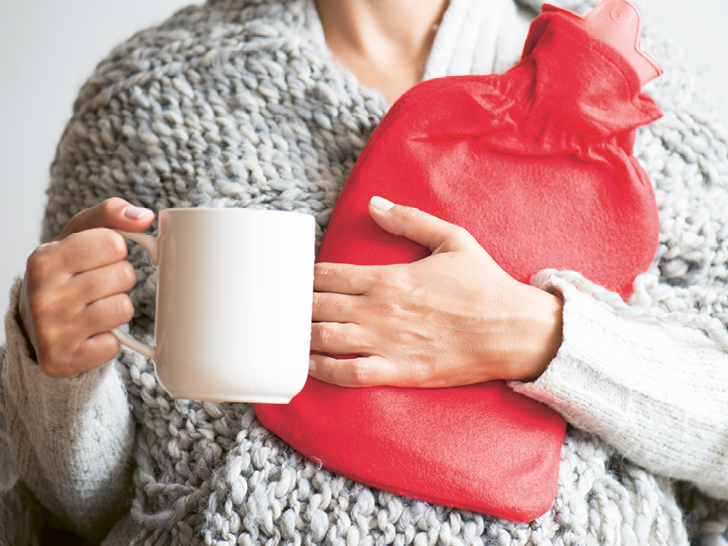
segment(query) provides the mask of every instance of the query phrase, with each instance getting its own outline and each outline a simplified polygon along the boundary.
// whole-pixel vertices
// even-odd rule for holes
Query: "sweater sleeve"
[[[130,462],[134,437],[134,423],[127,400],[125,388],[115,360],[73,379],[57,379],[48,377],[30,356],[26,340],[16,320],[15,313],[21,280],[17,279],[12,289],[10,307],[5,320],[6,344],[2,369],[3,412],[7,451],[17,473],[4,469],[4,487],[12,486],[11,478],[18,475],[39,501],[71,529],[89,539],[99,541],[123,514],[130,495],[132,468]]]
[[[6,450],[20,478],[37,499],[69,528],[98,543],[128,508],[132,496],[133,458],[136,423],[127,390],[130,359],[142,357],[130,353],[71,379],[49,378],[31,358],[26,340],[15,317],[20,281],[13,288],[5,324],[7,344],[2,369]],[[154,100],[159,90],[167,101],[186,100],[190,85],[166,77],[169,61],[160,51],[170,41],[181,39],[174,27],[167,33],[155,34],[155,30],[143,31],[114,50],[99,66],[80,91],[71,118],[62,137],[52,165],[42,233],[43,243],[54,239],[74,215],[111,197],[122,197],[135,204],[157,210],[184,204],[185,186],[181,179],[189,173],[171,173],[180,152],[172,127],[179,119],[162,117],[162,106]],[[133,245],[128,258],[136,270],[138,284],[129,292],[137,312],[132,323],[138,336],[152,331],[155,288],[153,269],[141,247]],[[156,138],[151,125],[164,125]],[[12,481],[10,472],[4,481]],[[142,44],[154,45],[143,50]]]
[[[693,320],[666,315],[657,316],[624,304],[604,291],[588,294],[593,286],[574,274],[544,272],[533,280],[543,288],[559,291],[564,300],[563,343],[556,357],[539,379],[530,383],[513,382],[511,386],[517,391],[545,403],[560,413],[575,427],[597,434],[628,458],[655,473],[693,483],[710,496],[728,499],[728,393],[728,346],[710,337],[706,330],[718,326],[708,318],[692,315]]]

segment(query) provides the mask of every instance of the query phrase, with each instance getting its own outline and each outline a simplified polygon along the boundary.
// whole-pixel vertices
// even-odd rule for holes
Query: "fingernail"
[[[392,209],[395,205],[395,204],[383,198],[378,196],[374,196],[371,200],[371,205],[378,210],[386,212]]]
[[[140,219],[145,216],[149,214],[153,214],[152,210],[145,208],[133,206],[129,206],[122,210],[124,216],[129,219],[136,220]]]
[[[317,365],[315,360],[311,359],[309,361],[309,372],[315,372],[316,370]]]

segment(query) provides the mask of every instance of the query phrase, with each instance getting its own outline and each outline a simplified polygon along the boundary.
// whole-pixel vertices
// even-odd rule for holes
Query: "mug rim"
[[[172,207],[159,210],[157,214],[168,213],[187,214],[194,213],[213,212],[238,213],[242,212],[249,213],[275,213],[296,214],[302,216],[313,216],[313,214],[297,211],[292,211],[276,209],[264,209],[248,207],[224,207],[220,208],[214,207]]]

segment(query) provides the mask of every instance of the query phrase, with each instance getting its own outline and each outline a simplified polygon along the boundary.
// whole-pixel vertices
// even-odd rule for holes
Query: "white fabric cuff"
[[[662,475],[692,481],[707,493],[720,498],[728,498],[728,478],[725,474],[725,461],[728,455],[728,354],[700,329],[638,313],[620,301],[612,306],[582,292],[564,279],[570,275],[555,274],[537,276],[534,283],[541,288],[558,291],[564,299],[562,346],[544,373],[534,382],[509,382],[512,388],[553,408],[575,427],[598,435],[636,463]]]

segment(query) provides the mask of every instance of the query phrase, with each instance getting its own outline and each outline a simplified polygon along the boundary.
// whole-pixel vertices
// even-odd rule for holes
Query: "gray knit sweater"
[[[572,423],[563,445],[558,494],[550,511],[527,525],[398,497],[336,476],[305,460],[259,424],[250,405],[172,400],[158,385],[150,361],[123,349],[117,359],[71,380],[51,379],[32,361],[14,314],[19,285],[14,286],[6,322],[7,347],[0,361],[0,543],[31,544],[34,526],[49,516],[90,539],[109,545],[220,544],[473,545],[688,545],[690,534],[719,545],[728,514],[728,449],[728,134],[712,113],[678,48],[658,36],[646,17],[644,45],[666,71],[649,89],[666,116],[639,133],[635,150],[655,185],[662,229],[657,257],[648,275],[641,278],[630,306],[574,273],[543,271],[533,284],[558,289],[565,299],[563,344],[547,371],[535,383],[512,383],[512,387],[557,409]],[[81,91],[54,162],[43,234],[46,241],[57,235],[72,215],[113,195],[156,210],[176,206],[253,207],[295,210],[315,215],[320,240],[340,190],[361,149],[388,107],[380,94],[361,86],[353,75],[331,59],[311,0],[213,0],[183,10],[159,27],[141,32],[112,52]],[[451,0],[435,41],[424,77],[503,71],[517,60],[527,27],[510,0]],[[156,278],[144,252],[134,245],[129,256],[139,275],[131,295],[138,311],[132,327],[150,337]],[[583,1],[565,7],[589,9]]]

